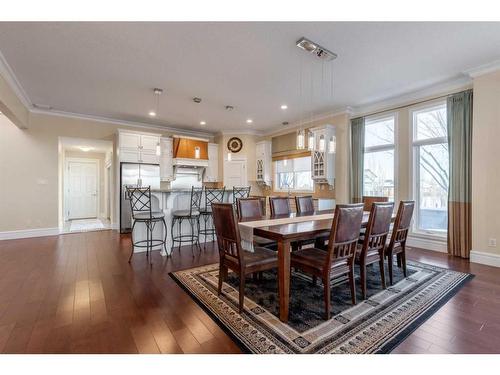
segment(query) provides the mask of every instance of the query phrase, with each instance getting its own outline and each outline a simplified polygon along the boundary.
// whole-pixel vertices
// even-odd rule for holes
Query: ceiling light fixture
[[[156,112],[155,111],[151,111],[148,113],[150,117],[156,117]]]
[[[227,111],[231,111],[235,108],[234,107],[230,105],[226,105],[225,108]]]
[[[289,107],[285,104],[284,104],[280,106],[282,107],[280,108],[283,110],[285,110]]]
[[[194,102],[198,104],[201,103],[202,99],[198,97],[194,97],[193,99],[193,103]]]
[[[95,147],[85,146],[81,146],[77,147],[82,151],[84,152],[88,152],[95,149],[93,148]]]
[[[250,124],[254,122],[253,121],[252,119],[248,119],[247,118],[246,123]]]
[[[333,60],[337,58],[337,54],[334,53],[314,42],[304,37],[302,37],[296,42],[296,46],[301,49],[305,51],[313,54],[322,60],[329,61]]]
[[[158,115],[159,111],[159,98],[162,93],[163,93],[163,89],[158,88],[154,88],[153,91],[154,94],[156,98],[155,99],[155,110],[150,110],[148,114],[149,114],[150,117],[155,117]]]
[[[201,126],[205,126],[206,124],[206,122],[205,121],[201,121],[200,124]]]

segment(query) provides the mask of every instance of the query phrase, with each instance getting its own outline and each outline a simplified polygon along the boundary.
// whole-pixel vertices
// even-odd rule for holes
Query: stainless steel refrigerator
[[[132,224],[131,219],[131,213],[130,202],[126,194],[126,186],[141,187],[150,186],[152,190],[160,188],[160,167],[156,164],[121,163],[120,168],[120,184],[121,188],[120,211],[120,232],[125,233],[130,232]]]

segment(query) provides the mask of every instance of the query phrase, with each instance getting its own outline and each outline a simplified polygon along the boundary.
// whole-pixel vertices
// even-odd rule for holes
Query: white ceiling
[[[336,111],[347,106],[360,106],[459,78],[465,70],[500,59],[500,23],[397,23],[339,22],[201,23],[0,23],[0,50],[32,104],[50,105],[55,110],[201,131],[248,130],[266,131],[279,126],[284,121],[294,122],[310,115]],[[334,92],[332,98],[328,76],[330,67],[295,47],[295,41],[304,35],[338,54],[338,59],[334,61]],[[153,87],[163,88],[159,117],[153,120],[147,114],[154,106]],[[202,104],[195,104],[190,99],[195,96],[203,98]],[[231,112],[225,111],[224,105],[232,105],[236,108]],[[284,102],[290,107],[285,111],[279,108]],[[253,125],[246,124],[246,118],[253,118]],[[198,124],[201,120],[208,122],[204,128]],[[300,89],[301,70],[303,83]]]

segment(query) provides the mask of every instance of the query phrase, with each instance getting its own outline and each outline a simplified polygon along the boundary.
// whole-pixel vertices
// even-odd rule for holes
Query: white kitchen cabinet
[[[121,162],[147,163],[150,164],[159,164],[160,161],[160,157],[157,153],[157,147],[160,141],[160,136],[155,134],[146,134],[135,132],[119,131],[119,153]]]
[[[162,181],[172,181],[174,177],[173,176],[173,139],[169,137],[167,138],[161,138],[160,143],[161,147],[160,168],[160,176]]]
[[[270,186],[271,186],[272,182],[272,145],[271,141],[263,141],[256,143],[256,182]]]
[[[218,152],[219,148],[218,144],[210,143],[208,145],[208,166],[205,171],[204,180],[206,182],[215,182],[219,181],[218,164]]]
[[[314,148],[311,152],[311,175],[313,180],[318,183],[325,183],[333,186],[335,178],[335,154],[336,150],[335,127],[332,125],[324,125],[322,126],[310,129],[314,136]],[[335,148],[331,150],[329,141],[334,140]]]

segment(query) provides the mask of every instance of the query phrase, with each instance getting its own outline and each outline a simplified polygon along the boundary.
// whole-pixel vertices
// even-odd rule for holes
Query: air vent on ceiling
[[[304,37],[302,37],[296,42],[296,46],[303,50],[313,54],[322,60],[329,61],[333,60],[337,58],[337,54],[334,53],[314,42]]]

